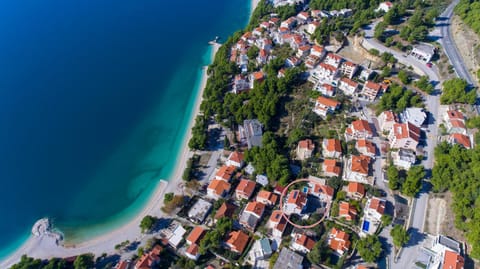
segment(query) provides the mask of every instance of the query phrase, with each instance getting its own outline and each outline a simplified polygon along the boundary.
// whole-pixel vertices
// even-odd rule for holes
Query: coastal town
[[[467,177],[475,178],[477,170],[464,178],[454,175],[455,171],[472,170],[477,161],[476,146],[480,141],[478,130],[480,126],[479,108],[476,104],[476,81],[448,63],[450,52],[439,41],[409,39],[415,29],[402,40],[400,26],[411,24],[420,9],[422,24],[428,24],[426,17],[434,2],[421,4],[417,1],[369,2],[368,10],[373,14],[355,29],[342,28],[339,22],[356,22],[361,12],[357,6],[325,9],[316,1],[292,0],[263,0],[258,3],[248,27],[229,38],[217,52],[214,62],[206,71],[209,77],[189,144],[191,154],[178,185],[163,195],[162,214],[142,216],[140,226],[143,236],[137,242],[123,241],[102,256],[85,254],[84,259],[91,259],[92,265],[80,268],[144,269],[151,268],[286,268],[443,268],[474,268],[478,267],[480,230],[471,228],[480,224],[480,218],[473,211],[478,209],[478,183],[465,183]],[[443,10],[431,19],[450,16],[457,1],[443,3]],[[426,35],[444,31],[448,24],[435,23],[425,28]],[[78,256],[64,259],[77,264]],[[473,190],[466,194],[457,188]],[[448,156],[460,156],[456,162]]]

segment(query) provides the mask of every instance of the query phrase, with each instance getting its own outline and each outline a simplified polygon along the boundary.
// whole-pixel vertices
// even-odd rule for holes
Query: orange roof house
[[[349,182],[348,187],[347,195],[352,198],[360,199],[364,197],[365,193],[365,188],[363,184],[362,183],[354,182]]]
[[[373,132],[367,120],[354,120],[346,129],[346,136],[347,140],[356,139],[366,138],[370,138],[373,136]]]
[[[285,214],[301,214],[306,206],[307,202],[307,195],[304,193],[298,190],[294,190],[289,193],[287,201],[284,205],[284,210]]]
[[[374,158],[376,154],[376,148],[374,144],[372,142],[365,139],[360,139],[356,141],[355,147],[361,154]]]
[[[449,250],[445,250],[445,252],[443,262],[443,269],[463,269],[465,264],[464,259],[461,255],[455,252]]]
[[[228,218],[232,218],[236,208],[236,206],[226,202],[224,202],[216,212],[214,219],[217,220],[224,217]]]
[[[323,172],[325,176],[332,177],[340,177],[341,175],[341,168],[340,166],[335,159],[325,159],[322,166]]]
[[[319,183],[315,184],[312,182],[310,182],[309,185],[310,188],[309,191],[310,194],[315,196],[319,198],[324,201],[331,201],[333,198],[334,193],[334,189],[331,187],[327,185],[324,185]]]
[[[281,238],[288,224],[285,218],[284,218],[281,210],[274,210],[271,215],[267,224],[267,228],[272,229],[272,234],[274,237]]]
[[[256,185],[257,184],[253,181],[245,179],[241,179],[235,191],[235,193],[236,199],[241,200],[243,199],[248,200],[252,195],[255,189]]]
[[[342,149],[340,140],[336,139],[324,139],[322,143],[323,148],[322,151],[323,157],[328,158],[339,158],[342,154]]]
[[[331,249],[341,255],[348,251],[351,244],[351,243],[349,239],[349,234],[343,231],[333,227],[329,234],[328,244],[330,248]]]
[[[305,254],[306,253],[310,252],[313,248],[316,242],[312,239],[304,234],[297,234],[293,237],[296,239],[292,242],[292,248],[296,250]]]
[[[200,226],[195,226],[194,228],[189,235],[186,240],[187,244],[199,244],[200,240],[202,239],[206,232],[204,228]]]
[[[244,164],[244,154],[240,152],[236,151],[233,151],[229,156],[226,162],[226,165],[229,166],[233,166],[239,168],[241,168]]]
[[[359,156],[353,155],[352,156],[351,170],[361,174],[368,175],[369,169],[370,157],[362,155],[357,155]]]
[[[468,149],[471,149],[472,147],[471,140],[470,142],[470,137],[466,135],[458,133],[454,133],[449,136],[449,143],[454,144],[458,144]]]
[[[229,233],[228,238],[226,242],[226,244],[231,251],[242,254],[250,239],[248,235],[241,231],[233,231]]]
[[[278,199],[278,196],[275,194],[271,192],[264,190],[260,190],[256,197],[256,201],[264,204],[268,206],[272,206],[276,204]]]
[[[374,218],[375,219],[379,221],[380,221],[385,211],[386,203],[385,199],[381,199],[376,197],[372,197],[367,203],[367,207],[366,209],[365,216]]]
[[[416,151],[417,146],[420,140],[421,132],[420,128],[409,122],[405,123],[395,123],[392,128],[388,137],[390,141],[390,148],[402,149],[400,148]]]
[[[262,216],[264,211],[265,211],[265,206],[263,203],[257,202],[249,202],[246,207],[245,210],[245,212],[248,212],[253,214],[257,216]]]
[[[347,161],[344,177],[345,180],[350,181],[365,183],[372,183],[368,181],[369,169],[370,162],[371,158],[367,156],[363,155],[352,155]]]
[[[233,166],[228,166],[224,165],[218,170],[215,176],[215,179],[227,181],[228,183],[232,177],[234,173],[236,168]]]
[[[142,255],[142,256],[135,265],[135,269],[149,269],[151,268],[160,262],[160,258],[159,256],[163,249],[160,245],[155,245],[155,247],[149,252]]]
[[[231,186],[230,183],[227,182],[223,180],[213,179],[210,183],[207,189],[207,195],[212,198],[215,199],[219,199],[226,196],[230,190]]]
[[[185,254],[188,258],[189,258],[193,260],[197,260],[198,259],[200,255],[199,246],[198,244],[192,244],[186,249]]]
[[[350,203],[343,201],[339,203],[339,215],[337,215],[341,218],[345,218],[347,221],[351,221],[356,218],[357,214],[357,211]]]

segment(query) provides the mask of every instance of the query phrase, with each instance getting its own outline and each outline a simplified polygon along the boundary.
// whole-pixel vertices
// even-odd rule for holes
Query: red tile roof
[[[229,233],[228,238],[226,242],[229,247],[230,245],[231,250],[235,252],[242,253],[247,245],[249,240],[250,239],[248,235],[241,231],[233,231]]]
[[[371,197],[369,208],[374,210],[380,214],[383,215],[385,210],[385,201],[383,200],[378,199],[380,198],[373,197],[372,199]]]
[[[357,213],[356,208],[351,205],[347,202],[343,201],[339,203],[339,217],[344,217],[348,220],[352,220],[356,217]]]
[[[187,248],[186,253],[192,254],[190,255],[195,256],[199,254],[199,246],[196,244],[192,244]]]
[[[452,138],[453,142],[459,144],[468,149],[472,148],[471,147],[471,144],[469,136],[463,135],[464,134],[455,133],[451,135],[451,140]]]
[[[381,85],[372,81],[367,81],[365,85],[365,87],[373,90],[377,91],[377,92],[381,90]]]
[[[328,173],[334,174],[337,176],[339,176],[341,171],[341,169],[339,165],[337,165],[337,161],[333,159],[325,159],[323,165],[324,167],[324,171]]]
[[[322,62],[322,63],[319,64],[319,66],[323,69],[327,70],[333,73],[334,72],[338,69],[337,68],[328,64]]]
[[[200,226],[196,226],[191,232],[187,238],[186,241],[187,241],[192,244],[198,244],[203,236],[204,236],[206,232],[204,228]]]
[[[369,169],[370,157],[362,155],[356,156],[357,155],[352,155],[351,160],[351,170],[352,172],[356,172],[361,174],[368,175]]]
[[[417,142],[419,142],[420,138],[420,128],[409,122],[407,123],[395,123],[393,126],[393,131],[396,138],[397,139],[401,139],[410,138]]]
[[[229,181],[234,173],[236,168],[233,166],[229,166],[223,165],[218,171],[216,174],[216,176],[218,179],[222,179],[226,181]]]
[[[369,121],[363,120],[356,120],[352,122],[352,126],[353,130],[360,132],[366,132],[370,134],[373,134],[373,132],[368,122]]]
[[[344,77],[345,78],[341,78],[341,82],[342,82],[350,86],[351,87],[356,87],[354,88],[358,87],[358,83],[348,78]]]
[[[208,187],[208,189],[212,190],[216,195],[221,196],[225,193],[223,192],[227,192],[229,191],[231,186],[230,183],[227,182],[223,180],[213,179],[210,183]]]
[[[257,194],[256,201],[264,203],[268,201],[270,204],[274,205],[277,203],[278,197],[277,195],[271,192],[263,190],[262,190]]]
[[[363,184],[356,182],[350,182],[348,185],[348,192],[351,193],[356,193],[361,195],[362,196],[366,195],[365,194],[365,188]]]
[[[341,144],[340,140],[336,139],[326,139],[326,150],[330,152],[342,152]]]
[[[312,250],[316,242],[312,239],[304,234],[300,235],[302,236],[297,237],[296,242],[295,240],[296,244],[297,244],[302,246],[309,250]]]
[[[256,185],[257,184],[253,181],[245,179],[242,179],[238,185],[235,191],[237,194],[245,196],[249,198],[253,193],[255,189]]]
[[[214,219],[219,219],[223,217],[231,218],[233,215],[236,208],[235,206],[226,202],[224,202],[216,212]]]
[[[249,202],[246,207],[244,211],[252,213],[258,216],[262,216],[265,210],[265,206],[263,203],[259,202]]]
[[[316,102],[319,104],[321,104],[328,107],[335,108],[341,104],[338,101],[328,98],[321,96],[317,98]]]
[[[291,191],[288,197],[287,203],[290,204],[294,204],[298,207],[303,208],[304,205],[306,204],[307,198],[306,194],[298,190],[294,190],[292,191]]]
[[[358,149],[362,148],[366,148],[366,151],[369,153],[374,154],[376,153],[376,149],[374,144],[371,142],[367,140],[363,139],[358,139],[356,143],[356,148]]]
[[[307,139],[299,141],[298,146],[298,147],[303,149],[314,150],[315,146],[312,140],[310,139]]]
[[[244,159],[244,154],[240,152],[236,151],[234,151],[229,155],[228,160],[238,163],[241,163]]]
[[[463,269],[464,267],[464,258],[460,255],[457,253],[447,250],[445,250],[444,258],[443,263],[443,269]]]
[[[337,228],[332,228],[331,232],[330,230],[330,234],[331,240],[330,238],[329,246],[332,250],[337,251],[341,251],[343,252],[348,250],[351,244],[350,240],[349,239],[349,235],[345,232],[341,230],[335,229]]]

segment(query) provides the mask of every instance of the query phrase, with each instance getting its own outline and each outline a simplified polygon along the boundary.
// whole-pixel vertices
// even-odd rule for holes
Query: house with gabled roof
[[[338,101],[322,96],[321,96],[316,99],[315,106],[313,110],[313,112],[320,116],[325,117],[327,116],[327,114],[333,113],[340,107],[340,103]]]
[[[320,25],[320,22],[316,21],[313,21],[307,25],[307,27],[306,32],[310,34],[314,34],[316,30]]]
[[[349,78],[344,77],[339,80],[338,88],[346,95],[349,96],[354,96],[358,88],[358,83],[354,81]]]
[[[249,202],[246,206],[240,217],[239,221],[242,226],[248,230],[253,231],[254,231],[256,227],[261,220],[263,216],[265,210],[265,206],[263,203],[257,202],[253,201],[255,202]]]
[[[235,252],[241,254],[243,253],[250,239],[250,238],[247,234],[242,231],[231,231],[228,236],[226,241],[225,244],[228,248],[230,251]]]
[[[341,177],[341,167],[338,162],[334,159],[325,159],[322,165],[322,167],[323,175],[327,177]]]
[[[465,265],[465,261],[463,257],[458,253],[449,250],[445,250],[444,256],[442,264],[442,269],[463,269]]]
[[[355,147],[360,154],[371,157],[371,158],[375,158],[376,154],[376,148],[374,144],[370,141],[365,139],[360,139],[356,141],[355,146]]]
[[[448,110],[444,115],[445,126],[448,132],[451,133],[459,133],[465,135],[466,135],[467,132],[465,124],[465,117],[462,112],[461,112],[457,110]]]
[[[313,248],[316,242],[316,241],[304,234],[297,234],[299,233],[295,234],[294,235],[292,239],[291,248],[294,250],[304,254],[309,253]]]
[[[289,215],[292,214],[299,214],[299,215],[303,213],[306,207],[307,203],[307,196],[305,193],[298,190],[294,190],[289,193],[287,197],[287,201],[284,204],[284,210],[285,214]]]
[[[296,56],[299,58],[304,58],[308,56],[310,52],[311,48],[310,45],[307,44],[307,45],[300,46],[297,50]]]
[[[395,149],[399,149],[401,148],[416,151],[417,146],[420,140],[421,132],[420,128],[409,122],[405,123],[398,123],[394,124],[392,128],[388,137],[390,142],[390,147]]]
[[[238,94],[242,92],[244,92],[250,89],[250,84],[248,80],[245,76],[240,75],[236,75],[234,78],[233,85],[233,93]]]
[[[284,232],[287,227],[288,223],[284,216],[283,215],[281,210],[274,210],[271,215],[268,222],[267,223],[267,228],[271,230],[272,236],[278,238],[282,238]]]
[[[276,194],[269,191],[264,190],[260,190],[262,191],[259,191],[256,197],[256,201],[264,204],[267,206],[275,206],[278,200],[278,196]]]
[[[201,240],[206,233],[206,230],[201,226],[195,226],[186,239],[186,243],[189,245],[195,244],[199,244]]]
[[[347,161],[345,167],[344,180],[370,184],[372,183],[368,181],[368,177],[370,170],[370,162],[371,158],[367,156],[363,155],[352,155]]]
[[[458,133],[453,133],[455,134],[451,134],[448,138],[448,142],[451,144],[457,144],[462,146],[467,149],[471,149],[472,148],[472,144],[470,136]]]
[[[358,182],[349,182],[347,189],[347,196],[352,199],[356,199],[358,200],[362,199],[365,195],[365,188],[363,184]]]
[[[326,202],[330,202],[333,200],[334,190],[332,187],[320,183],[313,183],[311,180],[308,184],[309,188],[308,190],[308,194],[312,195],[320,199],[321,201]]]
[[[310,14],[307,12],[303,11],[299,13],[298,13],[296,17],[297,17],[298,20],[302,21],[306,21],[310,19]]]
[[[340,140],[336,139],[323,139],[322,146],[322,153],[323,157],[328,158],[340,158],[342,154],[342,149]]]
[[[239,168],[242,168],[245,164],[244,159],[244,155],[242,152],[236,151],[234,151],[229,154],[229,155],[226,162],[224,163],[228,166],[231,166]]]
[[[265,77],[265,74],[261,71],[256,71],[258,72],[254,72],[249,75],[249,88],[252,89],[254,88],[255,83],[259,83],[263,81]]]
[[[348,221],[352,221],[352,220],[356,219],[358,213],[355,207],[348,202],[344,201],[341,201],[339,204],[339,212],[338,217],[343,218]]]
[[[285,20],[286,21],[281,22],[280,27],[284,27],[289,29],[293,29],[297,24],[297,21],[295,17],[291,17]]]
[[[354,140],[363,139],[369,139],[373,137],[373,132],[368,121],[361,119],[360,120],[356,120],[354,121],[346,128],[345,133],[346,139],[349,140],[356,139]]]
[[[337,254],[342,255],[349,250],[349,249],[351,245],[350,238],[349,234],[344,231],[341,230],[334,227],[329,233],[328,238],[328,242],[329,248],[337,253]]]
[[[185,252],[185,255],[186,257],[195,261],[200,257],[200,252],[199,245],[197,244],[193,244],[189,245]]]
[[[235,198],[238,200],[249,200],[252,195],[254,191],[256,186],[256,182],[246,179],[241,179],[235,190]]]
[[[416,155],[414,151],[402,148],[397,151],[394,151],[390,152],[390,155],[394,165],[409,171],[410,167],[416,163]]]
[[[148,269],[152,268],[156,266],[160,263],[160,258],[159,256],[163,249],[160,245],[155,245],[155,247],[149,252],[143,254],[140,258],[135,265],[135,269]]]
[[[310,75],[309,80],[314,83],[316,83],[320,81],[325,82],[332,81],[336,79],[338,75],[338,68],[323,62],[310,72]]]
[[[361,231],[360,235],[365,236],[363,235],[374,234],[377,230],[381,222],[381,217],[384,215],[386,207],[386,200],[381,198],[373,197],[368,200],[365,206],[363,219],[362,220]]]
[[[231,184],[225,180],[213,179],[209,184],[207,188],[207,196],[215,200],[217,200],[221,198],[223,198],[229,193],[231,188]]]
[[[319,57],[320,60],[322,60],[326,53],[326,50],[322,47],[317,45],[313,45],[311,49],[311,55]]]
[[[224,218],[232,218],[234,214],[237,207],[234,205],[227,202],[224,202],[218,209],[214,217],[214,223],[216,223],[219,219]]]
[[[315,148],[315,145],[311,139],[305,139],[300,141],[299,140],[296,151],[296,156],[298,160],[305,160],[312,157],[313,152]]]

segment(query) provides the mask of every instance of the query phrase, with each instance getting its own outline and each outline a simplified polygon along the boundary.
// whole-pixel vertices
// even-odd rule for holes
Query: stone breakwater
[[[57,245],[63,240],[63,236],[58,232],[55,232],[51,223],[49,219],[47,218],[42,218],[35,223],[32,228],[32,235],[36,237],[41,237],[45,236],[55,240],[55,241]]]

